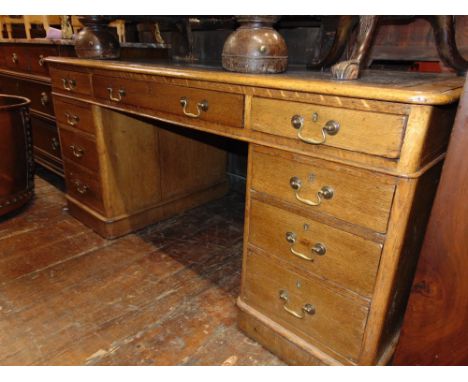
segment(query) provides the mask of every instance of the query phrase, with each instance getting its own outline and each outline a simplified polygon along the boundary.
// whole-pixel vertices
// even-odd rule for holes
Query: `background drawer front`
[[[18,79],[8,76],[0,75],[0,93],[7,94],[17,95],[21,95],[20,86],[20,82]]]
[[[43,151],[59,160],[61,159],[61,154],[60,143],[57,129],[55,123],[47,121],[41,118],[38,118],[33,115],[31,117],[31,121],[33,137],[33,143],[35,148],[38,148]]]
[[[90,95],[92,94],[91,83],[90,75],[86,73],[64,70],[51,67],[49,69],[49,73],[51,77],[53,90],[57,92],[68,94]]]
[[[54,46],[29,46],[27,49],[27,55],[30,66],[31,72],[42,75],[48,75],[48,70],[47,65],[44,59],[49,56],[59,56],[58,47]]]
[[[255,246],[269,253],[281,258],[300,268],[313,273],[367,297],[372,296],[381,250],[381,245],[364,239],[360,237],[328,226],[256,200],[252,200],[250,211],[250,225],[249,242]],[[325,254],[320,255],[310,249],[319,243],[325,248]],[[313,259],[311,261],[300,258],[291,252],[290,248]],[[292,243],[286,240],[287,233],[293,233],[296,241]]]
[[[4,68],[5,66],[6,51],[6,47],[2,45],[0,45],[0,68]]]
[[[300,207],[305,211],[315,211],[328,214],[338,218],[373,230],[377,232],[386,232],[389,214],[395,189],[395,180],[390,177],[329,162],[305,157],[275,150],[262,149],[257,146],[252,151],[252,188],[256,191],[265,193]],[[322,199],[319,206],[310,206],[298,200],[296,195],[314,202],[318,201],[317,192],[327,186],[333,188],[333,197],[329,199]],[[299,179],[302,185],[297,192],[291,187],[291,178]]]
[[[69,161],[83,166],[92,171],[97,172],[99,171],[99,164],[96,143],[79,133],[62,128],[60,128],[60,135],[63,157]]]
[[[76,101],[69,100],[65,98],[61,98],[57,96],[54,96],[54,104],[56,112],[56,119],[61,124],[94,135],[95,131],[91,108],[88,104]]]
[[[283,262],[278,262],[272,258],[262,254],[249,252],[247,256],[244,280],[241,296],[242,300],[288,329],[302,337],[307,336],[319,342],[314,344],[326,351],[326,347],[319,344],[325,344],[331,349],[352,360],[356,360],[360,353],[362,339],[368,313],[368,308],[357,304],[343,296],[334,292],[315,279],[306,279],[293,272],[289,271]],[[305,316],[301,319],[294,316],[284,309],[285,301],[280,298],[280,291],[285,291],[289,297],[285,307]],[[311,304],[315,310],[315,314],[304,313],[301,309],[306,304]]]
[[[52,118],[54,118],[54,111],[50,85],[24,80],[20,80],[20,90],[23,95],[31,100],[30,108],[35,111],[37,111],[46,114]]]
[[[94,92],[97,97],[105,100],[112,104],[120,104],[133,105],[176,115],[192,122],[199,121],[208,121],[234,127],[243,127],[243,113],[244,103],[242,95],[213,91],[147,81],[109,77],[97,75],[93,77]],[[181,102],[182,97],[187,100],[186,112],[197,115],[199,112],[199,117],[189,117],[184,114]],[[205,100],[208,106],[206,111],[197,111],[197,104]],[[108,88],[112,88],[112,96],[121,101],[111,101]],[[123,93],[119,93],[122,89]]]
[[[304,127],[302,131],[303,136],[317,140],[322,139],[322,127],[330,120],[338,122],[340,126],[338,132],[334,135],[327,135],[324,145],[391,158],[399,157],[406,124],[406,116],[337,108],[311,104],[254,97],[252,101],[252,109],[251,113],[252,129],[263,132],[298,140],[298,130],[292,126],[291,120],[293,116],[298,115],[304,117]],[[315,123],[311,117],[317,112],[318,119]]]
[[[7,69],[23,72],[30,72],[30,66],[29,59],[27,53],[26,47],[18,46],[5,46],[4,49],[5,56],[4,59],[4,64]]]
[[[73,163],[65,159],[64,163],[65,171],[65,177],[68,194],[80,202],[102,213],[104,212],[103,202],[100,182],[98,177],[83,169],[77,166]]]

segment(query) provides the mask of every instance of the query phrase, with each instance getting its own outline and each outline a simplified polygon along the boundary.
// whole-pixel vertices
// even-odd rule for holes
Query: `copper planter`
[[[31,134],[31,127],[29,113],[29,106],[30,102],[27,98],[16,96],[0,94],[0,217],[22,206],[32,197],[34,189],[33,171],[34,167]]]

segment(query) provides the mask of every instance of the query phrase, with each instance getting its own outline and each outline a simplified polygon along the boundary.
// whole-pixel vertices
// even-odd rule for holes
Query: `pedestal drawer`
[[[98,176],[84,169],[65,159],[64,163],[65,171],[65,177],[67,189],[67,193],[76,200],[102,213],[104,212],[102,193],[99,178]]]
[[[294,333],[307,339],[325,352],[332,350],[354,361],[359,357],[364,330],[368,313],[368,307],[355,302],[327,287],[321,282],[313,278],[306,278],[289,270],[286,264],[264,254],[249,252],[245,261],[244,278],[241,295],[243,301]]]
[[[322,160],[302,156],[282,151],[267,149],[255,146],[251,154],[252,168],[252,189],[275,197],[302,208],[306,211],[314,211],[331,215],[342,220],[365,227],[377,232],[386,232],[389,215],[395,189],[395,179],[388,176]]]
[[[69,161],[80,165],[94,172],[99,172],[99,166],[98,155],[96,147],[96,142],[75,131],[62,128],[60,128],[60,137],[63,157]]]
[[[93,79],[94,92],[97,97],[106,101],[110,104],[132,105],[175,115],[193,123],[197,121],[207,121],[221,124],[232,127],[243,127],[243,117],[244,99],[242,95],[208,90],[204,90],[188,87],[141,80],[111,77],[95,75]]]
[[[54,105],[56,112],[56,119],[60,124],[88,133],[94,135],[95,133],[95,127],[93,119],[92,112],[90,105],[82,102],[66,99],[68,98],[61,98],[58,96],[54,96]]]
[[[310,219],[305,218],[277,207],[272,206],[256,200],[252,200],[250,208],[250,222],[249,243],[300,268],[312,273],[319,277],[356,292],[363,296],[370,298],[373,292],[376,275],[382,248],[380,244],[373,242]]]
[[[308,144],[325,145],[370,154],[391,158],[399,157],[407,119],[406,115],[389,114],[380,112],[356,110],[295,102],[254,97],[252,101],[252,109],[251,113],[252,129],[270,134],[281,136],[304,142]]]

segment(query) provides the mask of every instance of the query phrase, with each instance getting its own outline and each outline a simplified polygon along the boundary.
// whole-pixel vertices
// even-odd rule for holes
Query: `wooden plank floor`
[[[235,304],[240,282],[244,201],[235,193],[224,198],[113,241],[103,239],[66,213],[64,193],[40,177],[36,177],[36,197],[24,210],[6,219],[0,219],[0,365],[279,365],[283,363],[262,347],[242,334],[236,327],[237,308]]]

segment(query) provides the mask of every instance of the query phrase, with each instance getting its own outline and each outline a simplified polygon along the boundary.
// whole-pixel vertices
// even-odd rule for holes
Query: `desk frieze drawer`
[[[58,69],[51,67],[49,71],[51,77],[53,90],[60,93],[74,95],[72,94],[84,95],[84,96],[92,94],[91,81],[90,75],[88,73],[73,71]]]
[[[56,96],[54,96],[54,102],[56,113],[56,118],[59,123],[70,128],[72,128],[94,135],[95,133],[95,127],[93,119],[91,107],[85,103]]]
[[[304,277],[288,269],[285,263],[277,260],[263,253],[249,251],[245,260],[244,279],[240,298],[246,303],[294,333],[302,337],[308,337],[309,341],[326,352],[330,349],[353,361],[357,360],[360,353],[362,340],[368,313],[368,306],[360,304],[342,294],[330,289],[317,279]]]
[[[251,203],[249,216],[250,222],[249,243],[300,268],[355,292],[367,298],[372,297],[382,246],[379,244],[310,219],[305,218],[277,207],[269,205],[254,199]]]
[[[129,105],[159,111],[180,117],[192,123],[199,121],[213,122],[232,127],[243,127],[243,119],[244,99],[242,95],[209,90],[205,90],[157,82],[95,75],[93,79],[94,94],[97,98],[105,100],[110,105]]]
[[[60,128],[60,137],[63,157],[69,161],[83,166],[92,171],[97,172],[99,171],[99,167],[98,156],[95,142],[81,134],[77,132],[62,128]]]
[[[99,177],[83,169],[71,162],[65,159],[64,164],[66,176],[65,177],[68,195],[69,195],[78,201],[102,213],[104,212],[103,200]]]
[[[251,155],[252,165],[252,189],[272,196],[293,205],[298,206],[305,211],[324,213],[345,221],[382,233],[386,233],[389,215],[395,189],[396,180],[392,177],[322,160],[271,149],[265,149],[255,145]]]
[[[254,97],[252,101],[251,124],[253,130],[301,141],[309,145],[319,146],[323,145],[375,155],[394,159],[399,157],[403,140],[407,117],[406,115],[389,114],[371,111],[354,110],[342,108],[288,101]]]

